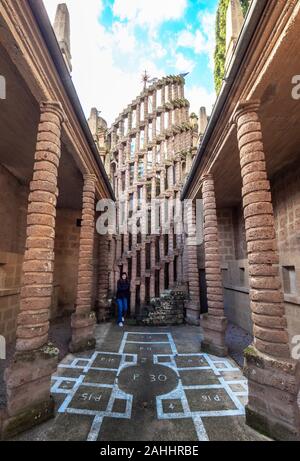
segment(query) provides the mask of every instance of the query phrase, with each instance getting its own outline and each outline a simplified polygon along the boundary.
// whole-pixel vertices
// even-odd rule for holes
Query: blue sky
[[[160,78],[167,74],[190,73],[186,80],[186,95],[191,103],[191,110],[197,112],[202,105],[207,106],[209,113],[215,98],[213,79],[213,55],[215,43],[215,17],[218,0],[66,0],[71,16],[71,39],[73,71],[72,76],[87,117],[92,106],[97,107],[110,124],[118,115],[142,90],[141,76],[145,68],[151,76]],[[43,0],[52,22],[58,2],[57,0]]]

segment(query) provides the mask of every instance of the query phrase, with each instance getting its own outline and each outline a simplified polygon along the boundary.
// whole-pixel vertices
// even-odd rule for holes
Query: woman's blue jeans
[[[118,300],[117,298],[118,310],[118,323],[122,323],[122,316],[123,318],[126,314],[128,309],[128,302],[127,298],[119,298]]]

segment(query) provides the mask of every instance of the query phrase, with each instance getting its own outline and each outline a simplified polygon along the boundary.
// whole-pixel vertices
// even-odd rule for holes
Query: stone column
[[[160,295],[162,295],[165,290],[165,263],[163,262],[161,262],[160,267]]]
[[[70,345],[70,351],[73,353],[95,348],[95,313],[91,311],[92,303],[93,271],[93,254],[94,242],[95,220],[95,193],[96,177],[92,174],[84,174],[82,223],[80,237],[78,273],[77,295],[76,302],[76,310],[72,317],[72,339]]]
[[[182,265],[182,254],[179,254],[178,258],[177,267],[177,280],[178,284],[182,284],[183,282]]]
[[[249,425],[269,435],[273,438],[283,440],[300,440],[300,416],[297,400],[300,384],[300,363],[290,358],[285,313],[284,301],[278,265],[279,262],[270,185],[267,174],[263,139],[260,118],[258,114],[259,102],[245,102],[240,104],[235,117],[237,125],[237,131],[243,186],[242,191],[249,269],[250,299],[253,323],[254,344],[245,351],[245,373],[249,381],[249,402],[246,409],[246,418]]]
[[[98,281],[98,322],[108,321],[109,317],[109,306],[108,302],[109,282],[109,266],[108,262],[109,258],[109,243],[107,235],[99,235],[99,263],[98,270],[99,268]]]
[[[143,242],[141,249],[141,278],[140,294],[141,304],[141,312],[145,304],[146,287],[145,284],[145,274],[146,262],[146,258],[145,243]],[[144,242],[145,237],[143,235],[142,238]]]
[[[170,257],[169,268],[169,287],[170,289],[174,288],[174,257],[172,257],[171,259]]]
[[[116,287],[115,286],[114,267],[114,263],[116,255],[115,248],[116,246],[115,237],[110,235],[108,238],[109,255],[108,260],[108,267],[107,267],[109,275],[109,290],[110,294],[114,293]]]
[[[132,268],[131,289],[131,315],[136,315],[136,282],[137,266],[136,241],[136,234],[133,234],[133,241],[132,262]]]
[[[191,206],[185,205],[189,207],[186,211],[186,217],[189,225],[188,234],[186,241],[186,250],[185,254],[188,273],[187,275],[189,288],[189,301],[187,302],[186,317],[186,322],[195,325],[200,325],[199,317],[200,319],[200,298],[199,275],[197,256],[197,244],[195,232],[196,228],[196,211],[195,202]]]
[[[54,102],[41,103],[41,113],[34,162],[34,169],[33,178],[30,184],[30,192],[28,200],[26,247],[22,271],[22,280],[20,300],[20,312],[18,316],[16,351],[13,361],[5,373],[5,378],[7,389],[7,409],[8,417],[4,425],[4,431],[5,437],[9,437],[44,421],[53,416],[54,412],[54,402],[50,396],[51,376],[56,369],[58,358],[58,350],[48,344],[49,318],[53,288],[54,250],[56,206],[58,193],[57,184],[58,170],[61,153],[61,127],[63,120],[62,109],[60,103]]]
[[[227,355],[228,351],[225,342],[225,338],[227,323],[224,313],[224,305],[223,288],[221,270],[221,263],[216,208],[216,204],[214,182],[212,175],[208,175],[203,178],[202,187],[204,222],[205,267],[207,290],[208,314],[203,315],[201,323],[204,333],[204,339],[201,345],[203,351],[222,357]]]

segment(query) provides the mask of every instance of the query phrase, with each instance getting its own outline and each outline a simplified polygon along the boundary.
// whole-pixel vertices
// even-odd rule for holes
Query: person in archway
[[[130,293],[130,283],[128,279],[127,273],[123,272],[117,284],[117,294],[118,316],[118,324],[121,328],[122,327],[124,326],[125,318],[128,308],[128,301]]]

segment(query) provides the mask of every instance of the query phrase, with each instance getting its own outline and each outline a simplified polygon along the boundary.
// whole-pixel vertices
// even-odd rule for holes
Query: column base
[[[54,402],[50,395],[51,385],[51,377],[57,368],[59,351],[51,343],[38,350],[30,352],[17,352],[11,365],[5,372],[5,378],[7,389],[7,413],[6,418],[3,424],[3,437],[7,438],[14,436],[39,424],[53,417],[54,415]]]
[[[186,314],[185,319],[186,323],[190,325],[199,326],[200,324],[200,305],[196,306],[194,304],[188,303],[187,302],[186,309]]]
[[[76,353],[83,352],[89,350],[95,349],[96,345],[95,332],[95,327],[96,321],[94,311],[86,314],[80,314],[76,313],[72,315],[71,325],[72,329],[72,339],[69,345],[69,349],[71,353]]]
[[[206,313],[202,318],[201,323],[203,330],[204,339],[201,343],[201,349],[203,352],[218,356],[219,357],[226,357],[228,354],[228,349],[225,343],[225,339],[227,324],[227,319],[224,317],[215,317]]]
[[[249,389],[249,402],[246,408],[246,421],[249,426],[273,439],[283,441],[300,441],[300,414],[297,401],[300,385],[300,363],[290,360],[278,359],[267,356],[258,351],[254,346],[250,346],[244,351],[245,359],[245,367],[244,371],[245,375],[248,379]]]
[[[188,325],[199,326],[200,326],[200,320],[196,318],[186,315],[185,320],[185,321]]]
[[[55,417],[55,404],[54,399],[50,396],[48,400],[37,405],[33,405],[25,411],[18,414],[16,416],[8,417],[4,422],[1,436],[2,440],[8,440],[11,438],[16,436],[21,433],[31,429],[36,426],[41,424]]]

